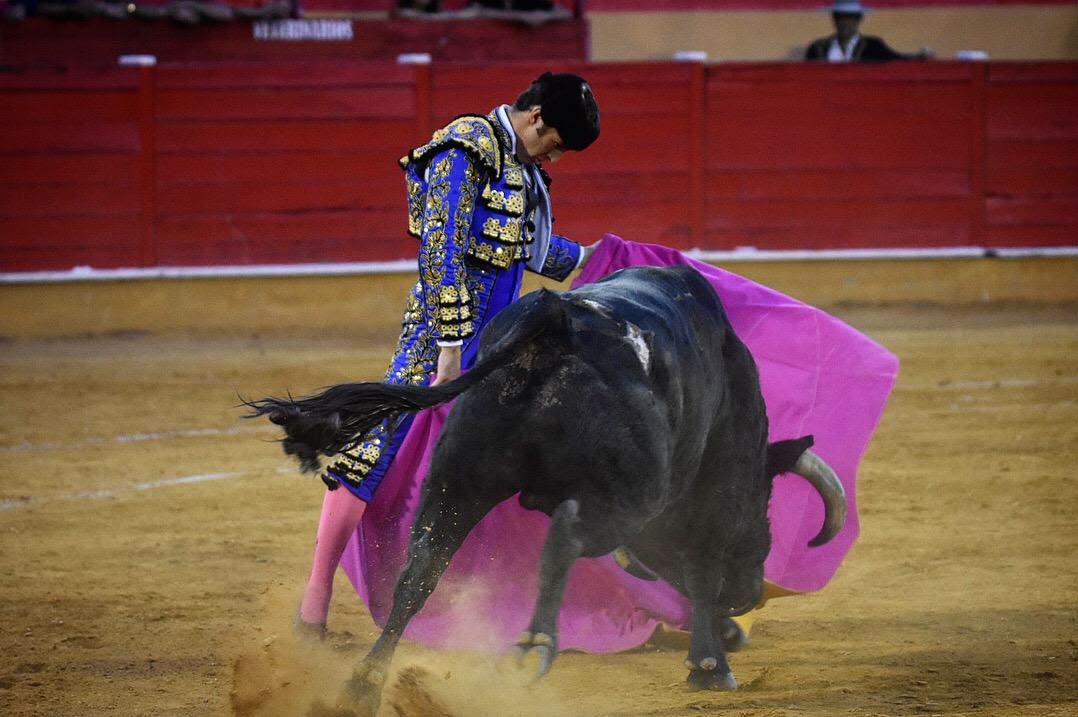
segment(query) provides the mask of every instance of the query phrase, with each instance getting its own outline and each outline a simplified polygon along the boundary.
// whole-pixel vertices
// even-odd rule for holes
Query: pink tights
[[[317,532],[311,571],[300,606],[299,621],[314,625],[325,625],[332,593],[334,576],[344,549],[356,528],[366,508],[367,503],[353,496],[344,486],[325,493]]]

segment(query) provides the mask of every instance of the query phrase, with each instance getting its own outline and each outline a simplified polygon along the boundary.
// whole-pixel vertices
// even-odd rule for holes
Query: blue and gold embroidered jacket
[[[480,328],[476,322],[476,312],[465,276],[468,271],[506,271],[521,261],[532,271],[563,281],[579,263],[580,245],[550,232],[549,226],[536,228],[536,207],[527,202],[525,168],[511,151],[512,140],[493,112],[486,116],[465,115],[434,133],[432,140],[400,159],[408,187],[409,233],[420,239],[419,266],[426,304],[435,309],[436,325],[431,327],[433,338],[447,342],[467,338]],[[550,237],[541,248],[543,256],[535,255],[534,236]]]
[[[478,332],[496,313],[518,297],[524,267],[561,281],[576,267],[580,254],[579,244],[550,233],[549,198],[533,184],[530,202],[528,198],[528,172],[535,183],[542,181],[536,173],[521,165],[512,153],[513,139],[494,113],[486,117],[464,116],[435,133],[431,141],[402,158],[408,188],[409,232],[419,239],[419,280],[408,295],[399,342],[384,381],[399,385],[427,385],[437,367],[438,343],[462,343],[461,368],[468,369],[478,354]],[[360,499],[370,501],[409,431],[411,417],[387,419],[359,439],[330,466],[324,479],[330,484],[340,483]],[[538,203],[545,203],[545,211],[537,211]]]

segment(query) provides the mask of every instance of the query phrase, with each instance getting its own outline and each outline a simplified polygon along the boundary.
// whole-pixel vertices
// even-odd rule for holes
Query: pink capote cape
[[[806,546],[822,525],[823,509],[818,495],[802,478],[786,475],[776,478],[769,510],[773,545],[765,566],[766,580],[792,591],[816,591],[828,582],[860,532],[856,507],[856,469],[894,383],[899,362],[889,351],[830,315],[729,272],[689,258],[667,247],[628,242],[608,233],[573,286],[590,283],[615,270],[634,265],[692,265],[715,287],[735,330],[757,361],[773,441],[814,434],[815,451],[835,469],[846,489],[849,506],[848,521],[835,539],[818,549]],[[437,647],[506,649],[529,623],[536,599],[539,556],[548,526],[547,516],[522,509],[514,497],[497,506],[470,534],[427,603],[407,627],[405,637]],[[343,556],[342,565],[378,625],[384,625],[392,605],[394,587],[405,560],[408,537],[431,455],[449,406],[419,412],[406,439]],[[687,629],[692,615],[688,601],[665,582],[646,582],[628,575],[608,557],[578,560],[572,569],[559,618],[559,647],[596,653],[631,649],[647,640],[659,622]]]

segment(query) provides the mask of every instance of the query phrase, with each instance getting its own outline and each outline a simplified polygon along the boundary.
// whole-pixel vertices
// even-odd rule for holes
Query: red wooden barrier
[[[0,134],[0,266],[4,271],[89,265],[109,267],[142,265],[140,162],[150,148],[142,147],[138,121],[138,71],[47,70],[0,74],[0,122],[6,130]]]
[[[400,230],[403,182],[395,160],[418,140],[416,82],[413,68],[394,64],[292,64],[221,67],[190,65],[160,68],[158,79],[158,217],[160,262],[167,265],[333,261],[401,257],[414,250]]]
[[[1078,245],[1078,94],[1074,66],[1069,64],[1040,63],[1016,65],[989,65],[986,89],[986,166],[985,243],[992,246],[1021,246],[1041,244]]]
[[[899,63],[883,67],[780,65],[609,64],[554,66],[587,75],[602,106],[603,138],[584,154],[569,153],[553,170],[557,231],[589,243],[606,231],[683,248],[728,249],[746,245],[764,249],[1074,246],[1078,232],[1078,68],[1077,64],[972,64]],[[404,186],[395,160],[454,115],[508,101],[548,65],[431,66],[310,61],[305,63],[183,64],[105,70],[27,70],[0,75],[0,271],[169,265],[210,265],[385,260],[414,256],[414,241],[405,235]]]
[[[975,160],[972,144],[980,131],[972,95],[980,81],[981,65],[943,63],[905,64],[875,68],[812,66],[715,67],[709,74],[708,136],[714,141],[708,156],[706,244],[817,248],[873,246],[882,240],[891,246],[957,246],[974,244],[975,205],[970,201],[976,194],[971,178]]]

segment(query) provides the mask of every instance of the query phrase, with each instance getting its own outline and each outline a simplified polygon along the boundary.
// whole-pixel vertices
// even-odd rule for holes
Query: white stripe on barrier
[[[236,278],[317,276],[416,273],[417,266],[414,260],[367,262],[232,266],[208,266],[96,269],[84,266],[65,271],[0,272],[0,284],[90,281],[114,281],[160,279]],[[969,247],[796,250],[768,250],[746,247],[725,251],[691,249],[684,252],[688,256],[706,261],[721,262],[758,261],[814,261],[995,258],[1005,259],[1070,257],[1078,256],[1078,246],[992,248]]]
[[[1001,248],[990,251],[1001,258],[1023,258],[1028,256],[1047,257],[1065,257],[1078,255],[1078,247],[1043,247],[1041,248],[1026,249],[1020,248]]]

